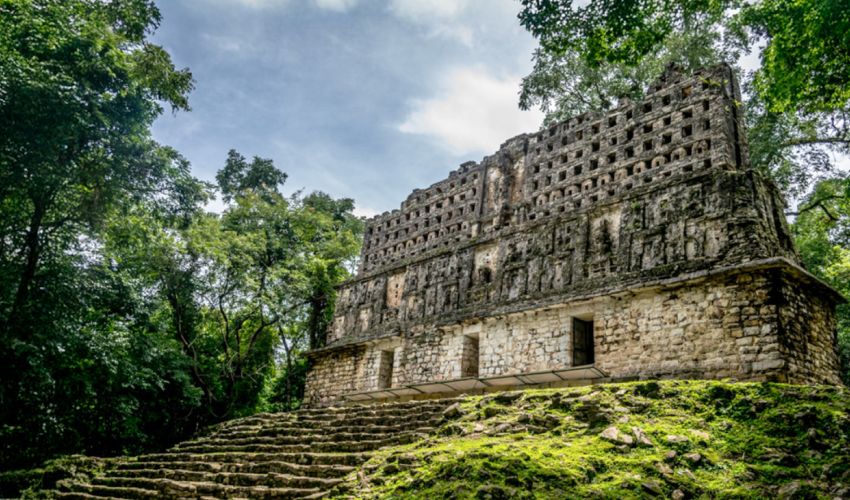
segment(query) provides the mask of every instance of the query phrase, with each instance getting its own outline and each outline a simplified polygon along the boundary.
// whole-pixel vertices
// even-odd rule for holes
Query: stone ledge
[[[631,294],[672,287],[676,287],[727,274],[732,275],[771,269],[781,269],[788,272],[803,283],[820,290],[831,300],[838,304],[847,302],[843,296],[833,288],[786,257],[772,257],[765,259],[754,260],[746,263],[701,270],[683,274],[676,277],[647,280],[623,287],[602,289],[588,293],[571,296],[564,294],[553,295],[530,304],[526,301],[492,308],[479,313],[473,318],[461,311],[449,318],[432,323],[438,327],[460,324],[471,319],[481,320],[488,317],[499,316],[542,310],[569,302],[579,302],[605,296],[617,296],[623,294]],[[370,336],[368,331],[363,336],[340,343],[309,351],[305,355],[312,357],[329,352],[361,345],[368,345],[399,336],[398,330],[378,336]],[[465,320],[456,319],[464,316]]]
[[[415,399],[419,397],[429,397],[436,395],[443,397],[453,394],[500,391],[531,386],[540,387],[556,386],[563,383],[567,384],[588,383],[594,380],[606,379],[607,375],[592,364],[555,370],[502,375],[486,377],[468,377],[450,380],[425,382],[377,390],[345,394],[343,398],[350,402],[361,402],[381,401],[391,399]]]

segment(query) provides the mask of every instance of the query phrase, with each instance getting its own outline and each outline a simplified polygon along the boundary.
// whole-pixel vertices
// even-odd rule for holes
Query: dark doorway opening
[[[392,387],[393,368],[395,350],[389,350],[387,351],[381,351],[381,354],[379,362],[378,377],[378,389],[386,389]]]
[[[463,341],[461,359],[461,377],[479,377],[479,339],[476,337],[464,336]]]
[[[593,320],[584,320],[577,318],[573,318],[573,353],[572,366],[579,366],[593,364],[594,362]]]

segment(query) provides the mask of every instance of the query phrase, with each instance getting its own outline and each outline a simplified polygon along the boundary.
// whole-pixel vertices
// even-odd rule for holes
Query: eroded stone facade
[[[426,190],[415,190],[399,209],[368,221],[359,275],[342,286],[326,348],[311,353],[313,367],[308,377],[307,404],[326,405],[347,394],[425,382],[561,369],[591,353],[593,364],[612,378],[670,376],[726,377],[836,383],[834,304],[840,297],[800,269],[783,214],[784,202],[774,186],[748,167],[746,140],[741,131],[738,88],[727,66],[684,76],[671,71],[639,103],[624,103],[605,115],[582,115],[536,133],[513,137],[480,163],[470,162]],[[577,324],[591,325],[590,348],[574,330]]]

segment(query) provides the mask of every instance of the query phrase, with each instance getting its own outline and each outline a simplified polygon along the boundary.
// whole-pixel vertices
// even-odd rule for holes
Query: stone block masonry
[[[784,202],[774,185],[749,168],[737,86],[729,67],[721,66],[686,75],[669,70],[640,103],[625,102],[605,115],[581,115],[535,133],[512,138],[479,163],[469,162],[427,189],[414,191],[397,210],[368,221],[358,275],[341,286],[327,347],[310,353],[313,367],[308,376],[306,404],[324,405],[340,401],[347,394],[403,387],[418,383],[538,372],[591,364],[612,378],[678,376],[838,383],[834,307],[841,297],[801,269],[783,216]]]

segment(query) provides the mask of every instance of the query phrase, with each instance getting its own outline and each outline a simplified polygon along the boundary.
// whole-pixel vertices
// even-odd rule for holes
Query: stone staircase
[[[322,498],[348,474],[369,459],[374,451],[383,447],[409,443],[430,433],[443,420],[443,411],[457,399],[442,399],[393,403],[380,405],[298,410],[290,413],[260,414],[219,424],[205,436],[179,444],[167,452],[140,456],[122,461],[115,467],[85,482],[66,480],[59,482],[56,497],[70,499],[115,498]]]

